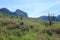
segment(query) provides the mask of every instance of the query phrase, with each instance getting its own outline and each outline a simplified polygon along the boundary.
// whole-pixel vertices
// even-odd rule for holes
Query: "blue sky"
[[[0,8],[3,8],[3,7],[8,8],[10,11],[13,11],[13,12],[16,11],[16,9],[19,9],[28,13],[28,15],[29,17],[38,17],[43,15],[48,15],[48,12],[50,12],[50,13],[55,13],[55,15],[59,15],[60,12],[59,11],[60,11],[59,7],[60,8],[60,0],[2,0],[0,1]],[[57,13],[57,14],[56,14]]]

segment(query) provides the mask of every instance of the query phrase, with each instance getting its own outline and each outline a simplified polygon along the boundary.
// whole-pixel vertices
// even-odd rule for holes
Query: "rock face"
[[[28,17],[27,13],[18,9],[14,12],[12,12],[5,8],[1,8],[0,11],[1,12],[3,12],[5,14],[17,16]]]
[[[29,17],[26,15],[28,14],[24,12],[18,9],[17,8],[16,12],[14,12],[16,15],[24,17]]]

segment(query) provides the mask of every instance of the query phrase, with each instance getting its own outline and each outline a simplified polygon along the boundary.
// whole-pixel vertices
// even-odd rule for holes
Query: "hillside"
[[[24,17],[20,18],[22,17],[18,17],[12,16],[14,17],[8,16],[4,15],[6,14],[0,13],[0,40],[60,40],[60,22],[53,22],[55,23],[51,26],[48,25],[48,21],[46,21],[36,18],[28,18]]]

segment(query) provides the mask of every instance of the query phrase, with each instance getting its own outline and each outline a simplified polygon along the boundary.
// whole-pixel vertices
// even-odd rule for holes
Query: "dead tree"
[[[48,16],[49,26],[51,26],[52,25],[54,20],[55,20],[55,18],[54,14],[49,14],[48,12]]]

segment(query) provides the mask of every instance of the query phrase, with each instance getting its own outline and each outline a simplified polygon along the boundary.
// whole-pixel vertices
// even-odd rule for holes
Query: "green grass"
[[[60,28],[60,22],[53,22],[55,23],[51,26],[47,26],[43,23],[45,22],[49,22],[47,21],[46,21],[36,18],[23,18],[23,20],[20,19],[20,17],[15,17],[11,18],[11,16],[8,16],[8,17],[5,15],[1,13],[0,14],[0,40],[60,40],[60,34],[57,33],[52,31],[51,28],[52,29],[55,31],[59,29],[57,28]],[[52,36],[50,36],[47,32],[48,31],[49,33],[51,29],[51,32],[53,32]],[[23,25],[21,25],[21,22],[23,22]],[[45,31],[46,30],[46,33]],[[60,32],[60,31],[59,30],[59,32]],[[44,32],[45,32],[45,33],[44,34]]]

